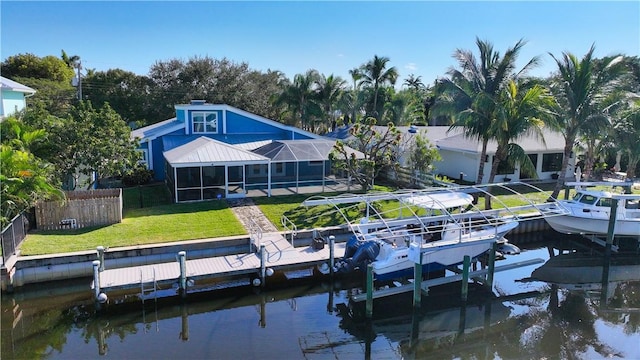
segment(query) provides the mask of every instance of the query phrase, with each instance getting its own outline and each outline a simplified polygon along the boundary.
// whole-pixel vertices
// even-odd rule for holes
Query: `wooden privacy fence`
[[[98,189],[100,190],[74,191],[65,192],[66,198],[66,202],[55,201],[39,202],[36,206],[36,222],[38,230],[54,230],[80,228],[113,224],[122,222],[122,189]]]

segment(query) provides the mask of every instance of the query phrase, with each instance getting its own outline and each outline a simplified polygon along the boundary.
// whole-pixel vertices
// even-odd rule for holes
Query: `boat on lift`
[[[596,190],[583,188],[590,186],[605,186],[618,187],[626,184],[618,182],[570,182],[565,185],[576,187],[576,193],[571,200],[558,200],[559,205],[566,214],[544,218],[551,228],[560,233],[599,236],[607,236],[613,201],[617,199],[616,216],[613,236],[623,236],[640,237],[640,194],[617,194],[611,191]]]
[[[348,240],[343,261],[337,263],[337,272],[350,272],[356,268],[364,269],[366,264],[371,263],[375,280],[384,281],[413,275],[415,262],[409,257],[410,245],[421,246],[423,272],[434,271],[461,264],[466,255],[475,260],[490,250],[495,242],[501,242],[501,247],[513,254],[519,253],[519,249],[505,240],[504,235],[518,226],[518,222],[513,219],[500,219],[484,215],[480,212],[462,212],[445,221],[434,220],[426,224],[409,223],[401,228],[390,229],[379,223],[369,223],[365,218],[358,226],[359,232]],[[451,193],[428,194],[402,199],[407,203],[427,209],[431,213],[438,211],[451,211],[455,208],[461,209],[472,204],[473,198],[469,193]]]
[[[347,273],[357,269],[365,269],[371,263],[375,280],[385,280],[412,276],[415,264],[421,262],[424,273],[462,264],[466,256],[476,260],[491,250],[497,242],[500,254],[517,254],[520,250],[503,237],[517,227],[520,221],[537,219],[560,214],[555,203],[536,203],[544,192],[530,184],[522,183],[480,185],[370,193],[360,195],[344,194],[332,197],[315,196],[303,201],[304,206],[329,205],[329,210],[317,217],[344,218],[353,235],[347,243],[344,257],[335,263],[334,271]],[[496,209],[479,209],[475,203],[474,195],[491,197]],[[490,190],[513,193],[513,205],[508,206],[492,194]],[[364,217],[354,218],[353,214],[364,214]],[[416,248],[421,255],[416,257]],[[514,189],[524,189],[519,192]]]

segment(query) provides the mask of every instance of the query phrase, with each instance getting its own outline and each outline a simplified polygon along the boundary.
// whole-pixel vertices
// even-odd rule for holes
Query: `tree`
[[[416,91],[419,91],[425,88],[424,84],[421,80],[421,76],[417,76],[417,77],[413,74],[409,74],[407,78],[404,82],[403,84],[412,89]]]
[[[455,120],[450,128],[463,127],[466,136],[481,141],[482,145],[480,159],[484,159],[486,157],[487,145],[492,135],[490,131],[491,125],[495,118],[498,95],[510,80],[516,80],[525,74],[531,68],[537,65],[539,61],[538,57],[531,58],[520,71],[515,72],[517,58],[522,48],[527,43],[521,39],[512,47],[508,48],[503,57],[499,52],[494,51],[492,43],[475,38],[479,53],[479,59],[475,57],[471,51],[458,49],[454,52],[454,57],[458,62],[459,69],[453,69],[448,70],[449,78],[439,79],[437,86],[437,99],[432,110],[435,116],[446,114],[453,115]],[[484,175],[484,162],[480,160],[477,178],[476,183],[482,183]]]
[[[304,74],[296,74],[291,84],[287,86],[279,96],[275,100],[276,105],[285,105],[288,112],[284,115],[289,124],[293,124],[314,133],[315,127],[314,117],[319,116],[321,112],[320,106],[318,105],[316,93],[314,87],[320,77],[317,71],[310,69]]]
[[[55,148],[54,157],[47,159],[54,164],[57,176],[63,183],[68,184],[67,188],[71,190],[83,185],[90,189],[96,179],[91,176],[95,172],[101,177],[119,176],[129,169],[133,169],[140,155],[136,152],[137,145],[130,137],[130,129],[122,119],[109,105],[105,104],[97,110],[88,102],[81,102],[74,107],[67,118],[55,123],[50,130],[50,140]],[[80,183],[80,175],[86,175],[87,181]]]
[[[415,135],[413,143],[409,146],[409,155],[408,162],[411,169],[415,172],[424,174],[433,171],[433,162],[441,160],[440,154],[436,148],[432,146],[425,134],[421,132]]]
[[[388,57],[379,57],[374,54],[374,58],[361,66],[360,71],[361,78],[360,81],[364,84],[373,88],[373,95],[372,93],[373,102],[372,115],[376,118],[380,117],[381,112],[378,106],[378,101],[379,89],[387,84],[393,85],[397,82],[398,74],[397,69],[394,67],[387,68],[388,61],[390,61]]]
[[[630,106],[621,111],[619,116],[614,123],[613,130],[613,137],[615,140],[616,148],[628,157],[627,168],[626,167],[627,178],[632,179],[636,177],[636,169],[640,161],[640,100],[630,103]]]
[[[3,229],[11,219],[20,213],[34,206],[37,201],[47,199],[63,199],[64,195],[59,189],[52,177],[52,166],[34,155],[30,149],[36,149],[46,136],[44,129],[32,130],[15,117],[10,117],[1,123],[3,137],[0,146],[0,193],[1,205],[0,224]]]
[[[316,87],[317,101],[321,108],[324,121],[326,127],[332,130],[336,127],[336,115],[335,113],[336,107],[341,99],[345,90],[346,83],[347,82],[340,77],[332,74],[327,77],[324,75],[320,75],[316,82]]]
[[[363,153],[365,159],[356,159],[353,153],[348,152],[343,141],[337,141],[335,145],[331,156],[337,169],[346,171],[365,191],[372,187],[373,181],[378,174],[383,168],[397,165],[397,157],[398,145],[401,139],[400,131],[391,123],[387,124],[386,130],[380,132],[375,129],[376,119],[372,117],[368,117],[364,123],[360,122],[354,124],[350,129],[350,134],[354,137],[345,144]]]
[[[522,170],[528,173],[536,174],[535,167],[526,153],[516,142],[524,136],[532,136],[543,139],[542,130],[546,123],[552,120],[551,110],[553,104],[549,95],[543,87],[537,84],[527,89],[523,84],[510,80],[506,88],[502,90],[497,106],[495,119],[491,125],[490,133],[492,138],[496,140],[497,146],[489,178],[489,183],[493,183],[501,162],[508,160],[511,165],[520,164]]]
[[[120,69],[110,69],[106,71],[96,71],[86,75],[83,81],[83,96],[85,100],[91,101],[94,106],[101,107],[107,102],[123,119],[126,123],[137,123],[140,125],[146,125],[154,123],[154,118],[153,106],[150,100],[152,82],[147,76],[141,76],[134,73]]]
[[[563,152],[563,158],[560,173],[565,175],[568,165],[568,161],[578,136],[591,121],[604,115],[600,103],[604,97],[615,89],[615,81],[624,71],[621,56],[606,58],[597,68],[593,53],[596,47],[592,45],[590,49],[580,60],[574,55],[568,52],[563,52],[562,57],[558,58],[551,54],[558,68],[558,75],[552,79],[551,91],[557,103],[557,115],[555,128],[562,133],[565,139],[565,144]],[[564,183],[564,176],[559,176],[551,196],[556,199]]]
[[[0,69],[2,76],[13,79],[16,78],[26,78],[43,79],[70,84],[71,80],[74,76],[74,72],[72,68],[68,67],[64,61],[54,56],[39,57],[33,54],[28,53],[24,54],[20,54],[9,57],[2,62]]]

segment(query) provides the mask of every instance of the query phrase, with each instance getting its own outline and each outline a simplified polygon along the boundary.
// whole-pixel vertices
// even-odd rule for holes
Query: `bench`
[[[66,219],[62,219],[59,223],[60,227],[64,229],[73,229],[77,228],[77,224],[76,219],[70,218]]]

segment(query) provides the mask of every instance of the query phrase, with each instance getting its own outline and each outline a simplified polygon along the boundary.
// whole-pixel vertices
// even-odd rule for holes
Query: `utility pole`
[[[81,60],[79,60],[77,64],[77,68],[78,84],[78,98],[81,102],[82,98],[82,87],[81,68],[82,70]]]

